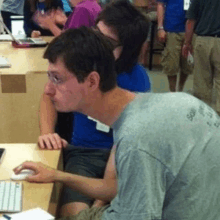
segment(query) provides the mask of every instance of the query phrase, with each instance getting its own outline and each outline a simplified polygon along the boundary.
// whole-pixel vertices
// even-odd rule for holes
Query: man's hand
[[[50,167],[45,165],[40,162],[34,162],[26,161],[14,169],[15,174],[19,174],[23,169],[29,169],[34,171],[34,174],[26,178],[26,181],[30,182],[43,183],[51,183],[55,181],[55,177],[56,177],[58,171]]]
[[[166,33],[163,29],[159,29],[161,30],[158,30],[158,41],[162,43],[165,43],[166,41]]]
[[[38,146],[42,149],[57,150],[62,148],[66,148],[68,144],[68,142],[60,137],[57,133],[50,133],[48,134],[47,134],[39,136],[38,141]]]
[[[190,44],[184,44],[182,48],[182,55],[184,58],[188,58],[187,57],[190,51],[191,55],[192,53],[192,45]]]
[[[63,11],[59,9],[55,10],[52,10],[50,13],[51,17],[53,17],[55,23],[58,24],[65,25],[66,21],[67,21],[67,17]]]
[[[39,31],[33,30],[31,34],[31,38],[37,38],[41,36],[41,32]]]
[[[43,14],[39,11],[35,12],[35,13],[33,17],[33,20],[41,27],[45,29],[50,29],[54,24],[55,26],[55,21],[53,15],[48,12]]]
[[[107,202],[100,200],[95,200],[92,206],[93,207],[102,207],[106,205],[107,203]]]

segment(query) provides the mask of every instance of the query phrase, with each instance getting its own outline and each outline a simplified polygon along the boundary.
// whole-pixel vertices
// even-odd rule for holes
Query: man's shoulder
[[[184,114],[185,115],[190,109],[195,108],[197,109],[199,105],[200,102],[201,105],[201,101],[194,97],[188,94],[184,93],[139,93],[136,97],[134,101],[133,101],[129,104],[128,108],[125,109],[126,119],[129,120],[139,120],[141,121],[146,120],[148,121],[152,117],[158,120],[161,120],[165,118],[173,118],[180,117]],[[129,116],[132,115],[131,117]]]

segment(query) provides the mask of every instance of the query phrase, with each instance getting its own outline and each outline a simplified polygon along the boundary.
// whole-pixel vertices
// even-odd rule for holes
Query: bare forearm
[[[186,23],[185,34],[185,44],[187,45],[191,44],[193,36],[195,24],[196,21],[192,19],[188,19]]]
[[[78,191],[87,196],[92,198],[101,200],[106,201],[111,201],[115,196],[116,195],[117,181],[113,179],[100,179],[90,178],[72,174],[66,173],[61,171],[57,171],[55,178],[55,181],[61,182],[73,189]]]
[[[57,112],[49,96],[43,93],[40,102],[40,109],[39,114],[40,120],[40,129],[41,135],[52,133],[56,132],[55,131],[55,126],[57,119]]]
[[[158,27],[162,27],[163,26],[164,18],[164,4],[163,3],[159,3],[158,1],[157,8],[158,24]]]
[[[55,36],[59,36],[61,34],[62,30],[55,24],[54,24],[50,26],[50,30],[53,34]]]

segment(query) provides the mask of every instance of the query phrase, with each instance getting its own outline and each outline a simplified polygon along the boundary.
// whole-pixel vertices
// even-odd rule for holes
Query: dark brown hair
[[[117,83],[116,78],[115,65],[115,61],[112,50],[112,46],[107,40],[103,39],[102,35],[96,31],[84,26],[77,29],[69,29],[65,31],[60,35],[52,40],[48,46],[44,54],[44,58],[49,60],[50,63],[56,63],[57,59],[61,59],[64,63],[66,68],[73,74],[76,76],[79,83],[82,83],[92,71],[97,71],[100,77],[100,81],[99,88],[103,93],[111,90],[116,87]]]
[[[121,46],[123,46],[122,52],[120,56],[116,61],[116,70],[118,74],[119,74],[125,71],[129,72],[137,62],[140,51],[143,44],[147,38],[148,34],[149,26],[149,22],[144,15],[127,0],[118,0],[111,3],[105,7],[96,20],[96,25],[99,21],[103,21],[107,26],[111,27],[115,30],[118,35],[120,42]]]

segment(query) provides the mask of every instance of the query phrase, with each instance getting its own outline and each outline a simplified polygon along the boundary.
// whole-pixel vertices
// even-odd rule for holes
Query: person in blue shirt
[[[43,1],[35,0],[25,0],[24,5],[24,30],[27,36],[30,37],[30,36],[34,37],[38,37],[39,35],[46,36],[53,36],[53,35],[49,30],[45,29],[40,26],[34,21],[34,17],[36,13],[40,13],[42,14],[50,12],[53,10],[63,10],[63,5],[62,0],[41,0]]]
[[[189,0],[158,0],[157,10],[158,18],[158,37],[159,41],[167,44],[162,54],[162,58],[161,63],[163,67],[163,72],[167,75],[169,84],[170,91],[173,92],[178,90],[181,91],[183,90],[185,83],[189,74],[192,74],[193,66],[188,61],[187,63],[187,58],[183,57],[181,53],[184,42],[185,31],[186,17],[186,12],[187,8],[184,8],[184,1],[191,1]],[[178,71],[180,75],[179,79],[179,83],[177,86],[177,77]]]
[[[43,149],[59,149],[63,147],[64,159],[64,171],[90,177],[103,177],[106,164],[111,149],[113,145],[113,136],[112,129],[96,120],[80,113],[74,113],[73,130],[74,131],[70,142],[71,145],[67,145],[67,141],[61,137],[55,131],[56,112],[54,108],[53,104],[48,95],[43,94],[41,102],[40,112],[41,134],[38,140],[39,147]],[[96,25],[94,29],[99,32],[111,43],[116,61],[117,83],[121,88],[137,92],[145,92],[150,91],[151,85],[149,77],[145,69],[137,63],[139,54],[142,46],[148,34],[149,24],[145,17],[128,1],[118,1],[109,5],[101,12],[96,21]],[[61,198],[61,205],[60,216],[75,215],[82,210],[91,206],[98,206],[103,205],[103,201],[94,201],[94,199],[84,196],[68,187],[64,187]]]

